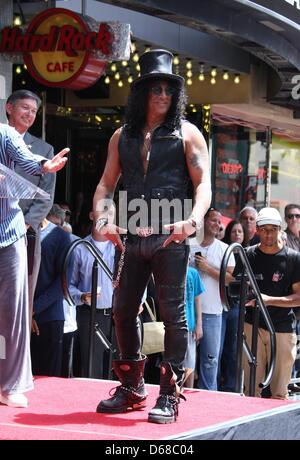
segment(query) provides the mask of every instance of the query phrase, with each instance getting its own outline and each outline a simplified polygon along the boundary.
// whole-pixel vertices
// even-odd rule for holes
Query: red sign
[[[239,163],[228,163],[224,162],[219,166],[221,166],[221,170],[223,174],[233,175],[237,175],[243,172],[243,166]]]
[[[102,58],[110,55],[114,37],[112,28],[107,23],[101,23],[97,31],[91,30],[88,25],[78,14],[66,9],[58,8],[46,10],[36,16],[29,25],[25,34],[19,27],[5,28],[1,31],[0,53],[23,53],[24,61],[31,75],[38,81],[44,85],[74,89],[78,90],[90,86],[98,80],[105,70],[107,61]]]

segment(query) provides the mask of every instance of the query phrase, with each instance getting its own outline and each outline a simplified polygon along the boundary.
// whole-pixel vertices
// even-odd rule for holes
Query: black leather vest
[[[124,200],[122,206],[122,211],[127,213],[127,221],[142,208],[141,213],[142,218],[137,221],[137,226],[154,226],[157,233],[161,233],[162,224],[169,223],[187,218],[191,210],[191,204],[183,201],[188,198],[187,194],[189,178],[184,150],[182,134],[181,130],[171,130],[166,124],[155,129],[152,138],[151,150],[146,176],[144,172],[141,151],[143,140],[142,132],[138,137],[126,137],[126,129],[123,129],[119,140],[119,156],[122,173],[122,189],[127,192],[127,211],[125,211]],[[176,210],[170,206],[170,202],[175,205]],[[162,211],[157,212],[160,206]],[[185,204],[188,209],[183,209]],[[122,219],[124,224],[124,215]]]

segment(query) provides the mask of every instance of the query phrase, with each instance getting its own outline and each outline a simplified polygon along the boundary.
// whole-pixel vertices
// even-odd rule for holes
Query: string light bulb
[[[111,70],[114,72],[116,72],[117,68],[116,64],[114,62],[111,66]]]
[[[127,80],[129,84],[130,82],[130,85],[133,81],[133,76],[131,75],[129,75]]]
[[[176,54],[174,55],[173,64],[175,65],[179,65],[180,63],[179,57],[178,54]]]
[[[216,67],[213,67],[211,71],[211,75],[214,79],[217,75],[217,71]]]
[[[210,81],[211,84],[214,85],[216,84],[216,78],[214,77],[212,77]]]
[[[104,80],[105,84],[109,84],[110,82],[110,77],[107,75]]]
[[[193,83],[191,78],[188,78],[186,82],[187,85],[189,86],[193,85],[191,84]]]
[[[240,78],[239,74],[235,74],[234,82],[235,84],[239,84],[240,82]]]
[[[19,16],[15,16],[14,20],[13,21],[14,26],[21,26],[22,24],[21,17]]]
[[[139,60],[139,56],[137,52],[135,52],[132,59],[133,59],[133,61],[137,63]]]
[[[200,82],[201,80],[201,82],[205,80],[205,76],[203,72],[200,72],[198,78]]]
[[[192,70],[188,70],[186,73],[186,75],[189,79],[190,78],[194,75],[193,74]]]
[[[119,80],[118,83],[118,87],[121,87],[119,88],[123,87],[123,83],[122,80]]]
[[[229,78],[229,74],[227,70],[224,70],[223,74],[223,78],[226,82]]]
[[[187,58],[186,67],[186,68],[190,70],[191,68],[192,70],[192,63],[191,59]]]
[[[131,52],[134,53],[135,53],[136,49],[136,45],[135,41],[132,41],[131,44]]]

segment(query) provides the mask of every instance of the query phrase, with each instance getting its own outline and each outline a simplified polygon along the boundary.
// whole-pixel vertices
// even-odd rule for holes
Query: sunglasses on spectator
[[[300,214],[288,214],[287,217],[288,219],[292,219],[295,218],[300,219]]]
[[[175,93],[175,89],[172,87],[168,86],[164,88],[164,87],[158,85],[150,88],[151,93],[156,96],[158,96],[162,94],[164,92],[166,96],[171,96]]]

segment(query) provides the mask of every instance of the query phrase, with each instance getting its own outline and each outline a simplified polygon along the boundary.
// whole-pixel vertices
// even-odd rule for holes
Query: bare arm
[[[121,129],[118,129],[113,135],[110,140],[108,148],[108,155],[106,164],[104,172],[98,184],[94,195],[93,202],[93,207],[94,219],[98,219],[100,217],[108,217],[108,213],[104,211],[103,207],[103,200],[112,200],[117,182],[121,174],[121,170],[119,160],[118,146],[119,138],[121,133]]]
[[[296,307],[300,306],[300,282],[292,284],[292,289],[293,293],[291,295],[279,297],[275,297],[264,294],[262,294],[262,298],[266,306],[267,305],[289,308]]]
[[[113,209],[113,198],[116,185],[121,174],[121,169],[119,159],[118,144],[122,128],[119,128],[113,135],[110,140],[108,148],[108,156],[104,172],[96,189],[93,200],[93,209],[94,221],[102,217],[108,218],[109,223],[103,228],[98,229],[96,224],[96,230],[110,240],[122,250],[123,249],[123,245],[119,236],[120,233],[126,233],[126,230],[118,227],[113,223],[113,218],[114,214]]]
[[[208,152],[206,143],[204,138],[196,126],[190,123],[183,123],[183,133],[185,144],[185,153],[189,172],[194,188],[194,204],[192,213],[197,221],[202,220],[211,202],[211,189],[210,172]]]
[[[196,317],[196,324],[195,333],[194,331],[195,340],[197,341],[201,339],[203,335],[202,322],[202,315],[201,296],[199,295],[197,296],[196,296],[194,300]]]

